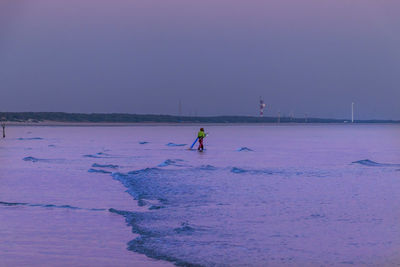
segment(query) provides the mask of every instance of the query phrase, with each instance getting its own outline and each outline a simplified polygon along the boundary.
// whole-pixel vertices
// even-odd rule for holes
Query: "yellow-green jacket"
[[[206,136],[204,132],[205,131],[199,131],[198,134],[198,138],[204,138]]]

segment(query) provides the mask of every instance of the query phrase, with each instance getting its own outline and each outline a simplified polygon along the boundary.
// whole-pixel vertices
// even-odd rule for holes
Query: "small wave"
[[[35,162],[33,163],[40,162],[56,163],[60,163],[66,160],[64,159],[43,159],[37,158],[30,156],[23,158],[22,160],[29,162]]]
[[[106,164],[104,165],[95,163],[91,166],[93,167],[102,168],[107,168],[116,169],[120,166],[117,165],[109,164]]]
[[[48,145],[48,147],[55,147],[57,146],[50,144],[52,145]]]
[[[0,205],[11,206],[19,206],[28,205],[28,203],[20,203],[10,202],[6,202],[0,201]]]
[[[185,161],[181,159],[177,159],[171,160],[173,159],[168,159],[158,165],[158,167],[176,166],[185,166],[181,164],[179,164],[179,162],[183,162]]]
[[[83,157],[92,158],[104,158],[99,156],[94,155],[83,155]]]
[[[354,164],[358,164],[366,166],[377,167],[396,167],[400,166],[400,164],[396,164],[378,163],[368,159],[364,159],[366,160],[362,160],[351,162]]]
[[[185,146],[188,144],[176,144],[171,142],[167,144],[166,145],[166,146],[175,147]]]
[[[175,232],[179,234],[190,234],[196,230],[194,228],[190,226],[188,222],[183,222],[185,223],[181,223],[181,227],[177,228],[174,229]]]
[[[247,147],[242,147],[236,150],[239,152],[246,151],[253,151],[253,150]]]
[[[250,171],[242,169],[241,168],[233,167],[231,170],[232,173],[245,173]]]
[[[319,214],[315,213],[317,214],[311,214],[309,217],[309,218],[314,219],[319,219],[327,217],[326,216],[322,214]]]
[[[144,145],[142,144],[146,144],[150,143],[146,141],[142,141],[138,143]]]
[[[213,170],[217,170],[217,168],[211,165],[203,165],[198,168],[201,170],[211,170],[209,171]]]
[[[265,170],[246,170],[241,168],[233,167],[231,170],[231,172],[236,173],[242,173],[259,174],[270,174],[268,175],[275,174],[283,174],[283,172],[281,171],[275,170],[277,171]]]
[[[109,212],[124,216],[131,216],[134,214],[131,212],[127,211],[119,210],[112,208],[108,209]]]
[[[43,138],[38,137],[35,137],[31,138],[19,138],[16,140],[43,140]]]
[[[248,170],[236,167],[233,167],[231,170],[232,173],[236,173],[238,174],[242,173],[259,174],[278,174],[282,173],[279,171],[261,170]]]
[[[83,155],[83,157],[92,158],[109,158],[110,156],[109,154],[102,152],[101,152],[94,154],[95,155],[91,154]]]
[[[43,161],[48,161],[45,159],[40,159],[33,157],[30,156],[28,157],[23,158],[24,161],[36,162]]]
[[[368,159],[364,159],[366,160],[361,160],[352,162],[352,163],[359,164],[367,166],[380,166],[382,165],[378,163],[370,160]]]
[[[91,208],[82,208],[69,205],[63,205],[45,204],[36,204],[24,203],[10,202],[6,202],[0,201],[0,205],[7,206],[27,206],[34,207],[53,208],[59,208],[76,210],[80,210],[97,211],[104,211],[107,209]]]
[[[112,172],[104,170],[100,170],[91,168],[91,169],[88,170],[88,172],[93,173],[98,173],[111,174]]]
[[[299,172],[290,172],[281,170],[255,169],[244,169],[236,167],[232,167],[234,168],[231,168],[231,172],[234,173],[238,174],[247,173],[255,175],[299,175]]]
[[[149,207],[149,210],[158,210],[166,207],[163,206],[155,205],[153,205]]]

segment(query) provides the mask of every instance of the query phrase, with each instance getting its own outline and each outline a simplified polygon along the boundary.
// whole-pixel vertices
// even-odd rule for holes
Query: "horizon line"
[[[267,123],[278,122],[276,123],[293,122],[302,123],[321,122],[329,122],[352,123],[350,119],[342,118],[306,117],[282,116],[263,116],[263,117],[251,115],[211,115],[207,116],[187,115],[155,114],[125,113],[119,113],[115,112],[107,113],[92,112],[94,113],[70,112],[46,112],[48,111],[38,112],[22,111],[24,112],[0,112],[0,120],[11,121],[21,120],[54,121],[75,122],[79,119],[78,121],[87,122],[93,122],[93,117],[98,116],[108,116],[105,118],[97,118],[96,121],[103,122],[143,122],[147,121],[145,117],[152,117],[147,119],[164,119],[161,122],[187,122],[199,120],[215,119],[218,120],[228,119],[234,121],[228,121],[235,123],[234,119],[237,119],[236,123],[244,122],[243,119],[249,119],[248,123],[259,123],[263,122]],[[375,123],[400,123],[400,120],[390,119],[355,119],[354,123],[370,122]],[[65,115],[66,117],[61,118],[56,115]],[[165,121],[166,117],[172,120],[170,121]],[[85,119],[77,117],[84,115]],[[159,122],[161,121],[150,121],[151,122]],[[124,116],[124,118],[118,117],[119,116]],[[132,121],[135,117],[137,120]],[[112,117],[117,120],[114,121]]]

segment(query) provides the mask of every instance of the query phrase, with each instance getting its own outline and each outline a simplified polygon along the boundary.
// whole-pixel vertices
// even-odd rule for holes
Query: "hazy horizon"
[[[200,2],[179,0],[163,1],[157,0],[139,1],[117,0],[113,1],[99,0],[51,0],[21,1],[5,0],[0,3],[0,83],[1,99],[0,112],[40,112],[159,114],[178,115],[181,100],[183,116],[207,116],[230,115],[258,116],[258,98],[262,96],[267,106],[264,116],[275,117],[280,110],[282,116],[333,118],[351,119],[351,102],[355,102],[355,119],[400,119],[400,75],[400,2],[392,0],[378,2],[370,0],[328,0],[323,2],[315,0],[275,0],[267,1],[205,0]]]

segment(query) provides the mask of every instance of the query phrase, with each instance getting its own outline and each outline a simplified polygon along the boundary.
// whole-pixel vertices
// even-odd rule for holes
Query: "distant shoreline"
[[[231,124],[235,125],[244,124],[270,124],[272,125],[281,124],[351,124],[351,120],[343,119],[315,118],[275,117],[230,116],[209,116],[205,117],[183,116],[161,115],[150,115],[134,114],[112,113],[108,114],[104,113],[92,113],[94,114],[78,113],[46,112],[4,112],[0,114],[0,118],[9,125],[20,126],[18,125],[41,126],[82,126],[86,125],[91,126],[121,126],[144,125],[178,125],[207,124],[219,124],[224,125]],[[355,124],[400,124],[400,120],[355,120]]]
[[[307,126],[330,125],[346,125],[350,126],[359,125],[400,125],[400,123],[357,123],[353,124],[349,123],[200,123],[196,122],[180,123],[163,123],[151,122],[143,123],[145,122],[131,123],[123,123],[101,122],[100,123],[94,122],[59,122],[53,121],[31,122],[14,122],[6,122],[6,127],[124,127],[147,126],[151,127],[162,126],[204,126],[267,126]]]

